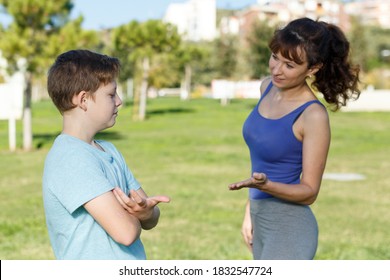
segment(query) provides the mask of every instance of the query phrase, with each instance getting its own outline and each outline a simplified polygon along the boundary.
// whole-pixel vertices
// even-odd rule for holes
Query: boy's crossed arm
[[[89,213],[115,241],[123,245],[128,246],[138,239],[141,233],[141,224],[137,217],[131,215],[123,208],[114,195],[113,192],[109,191],[91,200],[84,204],[85,208]]]
[[[162,202],[166,203],[170,202],[170,198],[166,196],[156,196],[148,197],[142,188],[138,189],[137,191],[131,190],[129,195],[127,196],[120,188],[116,187],[113,191],[116,198],[124,209],[139,220],[143,229],[147,230],[153,228],[157,225],[160,214],[159,208],[157,206],[158,203]]]
[[[157,225],[160,214],[159,209],[156,205],[161,202],[169,203],[170,198],[166,196],[158,196],[148,197],[141,187],[138,191],[131,190],[129,197],[119,188],[115,188],[113,191],[107,192],[91,200],[84,205],[85,208],[92,216],[115,241],[126,246],[128,246],[134,242],[141,234],[141,229],[151,229]]]

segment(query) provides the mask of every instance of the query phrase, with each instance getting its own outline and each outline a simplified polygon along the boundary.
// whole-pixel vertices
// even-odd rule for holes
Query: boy
[[[63,131],[55,140],[45,162],[43,178],[43,195],[46,220],[53,251],[57,259],[146,259],[144,248],[140,238],[141,229],[150,229],[156,226],[160,215],[159,209],[156,205],[160,202],[169,202],[169,198],[165,196],[148,197],[132,174],[120,152],[110,142],[94,139],[96,133],[114,125],[118,114],[118,108],[122,103],[116,91],[116,80],[121,66],[118,59],[85,50],[72,50],[59,55],[48,72],[48,93],[63,117]]]

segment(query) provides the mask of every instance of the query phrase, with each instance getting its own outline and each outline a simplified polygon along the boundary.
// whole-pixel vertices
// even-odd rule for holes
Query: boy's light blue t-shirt
[[[57,259],[87,259],[91,260],[104,259],[146,259],[144,248],[140,238],[129,246],[125,246],[115,242],[85,209],[83,205],[87,202],[118,186],[127,194],[132,189],[140,189],[139,184],[129,169],[123,157],[113,144],[105,141],[96,141],[106,152],[101,151],[81,140],[65,134],[61,134],[56,139],[45,161],[43,180],[43,193],[46,221],[50,238],[54,253]]]

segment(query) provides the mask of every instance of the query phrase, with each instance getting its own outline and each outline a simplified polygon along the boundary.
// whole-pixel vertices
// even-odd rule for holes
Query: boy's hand
[[[167,203],[170,202],[170,198],[166,196],[156,196],[148,197],[142,190],[138,192],[132,189],[128,197],[118,186],[113,191],[115,196],[124,209],[134,216],[138,218],[141,222],[146,221],[154,217],[154,210],[156,205],[161,202]]]

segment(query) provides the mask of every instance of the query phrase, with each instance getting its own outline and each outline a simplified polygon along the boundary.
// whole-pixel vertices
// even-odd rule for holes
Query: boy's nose
[[[119,108],[120,105],[122,105],[122,101],[120,97],[118,96],[120,95],[116,95],[117,97],[116,104]]]

